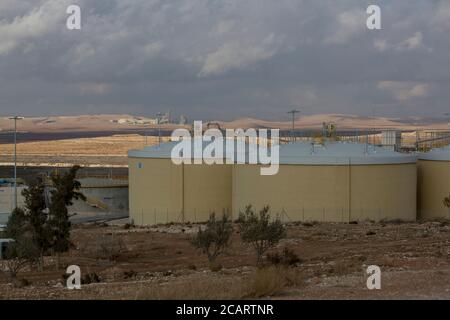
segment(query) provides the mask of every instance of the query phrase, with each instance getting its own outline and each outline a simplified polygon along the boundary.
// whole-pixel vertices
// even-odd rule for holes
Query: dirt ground
[[[126,229],[121,223],[114,225],[95,224],[77,226],[71,234],[76,247],[61,259],[65,266],[75,264],[81,267],[82,276],[96,272],[101,282],[82,285],[81,290],[68,290],[63,279],[65,269],[55,270],[55,261],[50,257],[46,257],[46,265],[43,272],[31,270],[21,272],[19,277],[27,279],[31,284],[21,288],[14,287],[5,273],[0,273],[0,299],[200,299],[204,298],[217,299],[261,298],[282,299],[450,299],[450,221],[419,223],[376,223],[342,224],[320,223],[289,225],[287,238],[283,240],[272,251],[279,251],[286,247],[292,249],[302,261],[290,267],[273,269],[267,268],[259,269],[255,268],[255,256],[252,248],[241,243],[239,234],[235,232],[232,246],[226,254],[217,259],[224,268],[214,272],[209,269],[206,257],[192,247],[189,240],[199,226],[193,225],[184,226],[178,225]],[[382,270],[380,290],[369,290],[366,286],[366,268],[370,265],[378,265]],[[267,292],[260,286],[271,287]]]

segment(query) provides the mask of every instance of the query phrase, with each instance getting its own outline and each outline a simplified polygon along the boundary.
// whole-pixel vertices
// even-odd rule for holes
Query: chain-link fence
[[[269,212],[272,218],[279,218],[283,223],[300,222],[327,222],[348,223],[354,221],[413,221],[417,218],[414,208],[409,211],[400,212],[394,208],[366,208],[330,207],[313,208],[301,206],[297,208],[270,208]],[[224,208],[220,210],[191,209],[184,212],[178,211],[172,211],[167,208],[156,208],[152,210],[142,210],[130,213],[130,218],[132,222],[138,225],[151,225],[175,223],[201,223],[207,221],[211,213],[215,213],[219,217],[223,214],[230,216],[231,213],[232,220],[237,220],[240,212],[244,212],[246,208],[242,208],[233,212],[228,208]],[[262,208],[253,208],[257,214]]]

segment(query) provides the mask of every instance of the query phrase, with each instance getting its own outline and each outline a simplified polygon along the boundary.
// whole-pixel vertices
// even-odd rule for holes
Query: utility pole
[[[288,112],[287,113],[292,115],[292,124],[291,137],[292,141],[294,141],[294,137],[295,123],[295,114],[300,113],[300,111],[296,110],[292,110]]]
[[[18,205],[17,190],[17,121],[23,119],[23,117],[16,116],[8,118],[11,120],[14,120],[14,209],[17,209]]]

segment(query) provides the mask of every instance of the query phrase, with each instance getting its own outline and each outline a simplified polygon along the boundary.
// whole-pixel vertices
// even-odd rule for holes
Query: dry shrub
[[[285,275],[283,274],[285,270],[284,268],[274,267],[269,267],[267,268],[259,269],[249,278],[246,290],[247,291],[246,298],[258,298],[275,295],[279,293],[288,285],[288,281]]]
[[[382,256],[377,259],[376,264],[380,266],[380,267],[395,268],[400,268],[405,266],[405,261],[402,260],[402,259],[395,257],[386,256]]]
[[[31,285],[31,282],[28,280],[24,278],[13,278],[12,281],[13,287],[18,288],[23,288],[28,286]]]
[[[123,278],[126,279],[135,278],[137,276],[137,272],[133,270],[127,270],[129,271],[124,271],[123,274]]]
[[[140,290],[137,296],[138,300],[210,300],[223,300],[240,299],[244,297],[245,293],[243,289],[242,282],[238,279],[232,279],[211,279],[195,280],[169,283],[162,285],[154,285]]]
[[[207,277],[199,280],[185,280],[170,282],[160,285],[153,284],[139,291],[136,299],[143,300],[224,300],[260,298],[280,294],[286,287],[297,287],[303,284],[305,276],[299,268],[273,267],[258,269],[252,274],[244,277],[231,277],[211,278]]]
[[[282,252],[277,251],[272,253],[267,254],[267,261],[273,265],[275,265],[294,266],[302,262],[302,261],[295,252],[291,249],[285,246]]]
[[[209,267],[210,271],[215,272],[220,272],[218,271],[222,270],[223,266],[220,263],[214,262],[209,265]]]
[[[302,269],[298,268],[288,268],[284,270],[284,275],[286,279],[288,288],[289,287],[298,287],[303,285],[306,277],[305,273]]]
[[[126,223],[123,227],[123,229],[127,230],[133,228],[134,228],[134,224],[130,223]]]
[[[444,198],[443,201],[444,206],[448,208],[450,208],[450,194],[449,196]]]
[[[122,240],[119,236],[112,234],[105,234],[98,239],[96,244],[95,253],[95,258],[99,260],[107,260],[111,262],[115,262],[126,250],[125,246]]]
[[[338,261],[333,265],[328,267],[327,273],[330,275],[341,276],[350,274],[361,271],[362,267],[362,262],[358,259],[348,259],[344,260]]]
[[[101,282],[101,278],[99,277],[97,273],[93,272],[92,272],[84,275],[81,279],[81,284],[87,285],[88,284],[97,283]]]
[[[197,269],[196,265],[192,264],[188,265],[187,268],[189,270],[193,270],[193,271],[197,270]]]

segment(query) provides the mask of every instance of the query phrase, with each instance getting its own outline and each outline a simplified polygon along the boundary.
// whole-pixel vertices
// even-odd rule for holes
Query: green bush
[[[221,220],[216,220],[214,212],[213,214],[211,214],[209,219],[204,230],[202,230],[200,226],[198,233],[191,239],[191,243],[197,248],[201,250],[202,253],[206,254],[207,258],[211,265],[213,265],[217,257],[223,253],[230,246],[231,242],[231,237],[233,232],[233,228],[232,223],[228,216],[224,214]]]
[[[279,219],[277,217],[275,220],[271,221],[269,213],[269,206],[265,206],[257,215],[253,210],[250,204],[243,213],[241,212],[239,216],[238,222],[240,226],[240,233],[243,242],[251,244],[256,253],[258,266],[260,264],[264,253],[270,248],[277,244],[280,240],[286,236],[286,232],[285,228]]]
[[[30,237],[21,237],[13,242],[9,244],[5,253],[4,261],[4,265],[11,279],[13,280],[17,279],[18,273],[28,265],[31,265],[37,262],[39,258],[39,249],[31,239]]]

